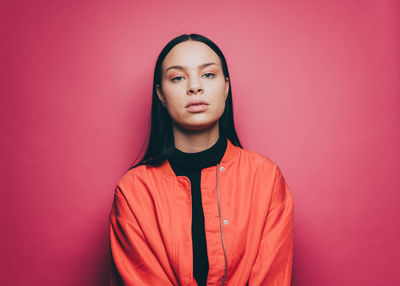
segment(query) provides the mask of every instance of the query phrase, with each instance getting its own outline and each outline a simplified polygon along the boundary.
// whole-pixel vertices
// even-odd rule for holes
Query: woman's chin
[[[217,122],[218,121],[213,121],[198,120],[190,122],[189,122],[182,124],[180,124],[181,128],[182,128],[189,131],[201,131],[212,128]]]

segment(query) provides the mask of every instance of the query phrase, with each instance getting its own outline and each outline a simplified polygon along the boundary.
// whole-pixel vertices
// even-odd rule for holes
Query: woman
[[[143,159],[124,174],[116,186],[110,218],[110,247],[112,256],[111,285],[271,285],[281,286],[290,285],[292,274],[292,246],[293,200],[287,184],[278,166],[268,158],[252,151],[243,149],[237,135],[234,125],[231,88],[226,60],[219,48],[208,38],[195,34],[184,34],[170,41],[161,52],[155,66],[153,89],[151,128],[148,147]]]

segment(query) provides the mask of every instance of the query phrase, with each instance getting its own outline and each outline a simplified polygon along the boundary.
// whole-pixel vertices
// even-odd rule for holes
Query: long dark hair
[[[162,104],[157,95],[156,88],[157,84],[161,87],[161,68],[163,60],[174,46],[184,41],[193,40],[205,43],[218,55],[221,61],[223,72],[225,77],[230,78],[227,65],[226,60],[222,52],[216,44],[209,39],[199,34],[183,34],[169,41],[159,55],[155,67],[153,85],[153,92],[151,112],[151,123],[149,140],[146,152],[142,159],[135,166],[134,162],[129,169],[131,169],[137,166],[146,164],[154,166],[160,165],[169,157],[175,146],[172,128],[172,121],[167,110]],[[220,135],[224,136],[230,140],[234,145],[243,148],[240,142],[235,129],[233,112],[231,84],[229,79],[229,90],[227,98],[225,102],[225,108],[223,113],[219,120],[219,129]]]

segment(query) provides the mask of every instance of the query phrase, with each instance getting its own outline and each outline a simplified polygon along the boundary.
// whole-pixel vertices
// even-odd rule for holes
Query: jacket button
[[[228,224],[229,223],[228,220],[224,220],[223,222],[224,224]]]
[[[220,170],[223,171],[226,169],[224,167],[220,167]]]

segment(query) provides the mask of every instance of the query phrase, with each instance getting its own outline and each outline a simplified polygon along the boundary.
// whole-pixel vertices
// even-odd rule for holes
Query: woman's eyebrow
[[[188,68],[184,66],[175,65],[173,66],[168,67],[165,71],[166,72],[170,69],[176,69],[185,70]],[[216,65],[216,63],[212,62],[208,63],[205,63],[198,66],[198,70],[199,69],[212,65]]]

